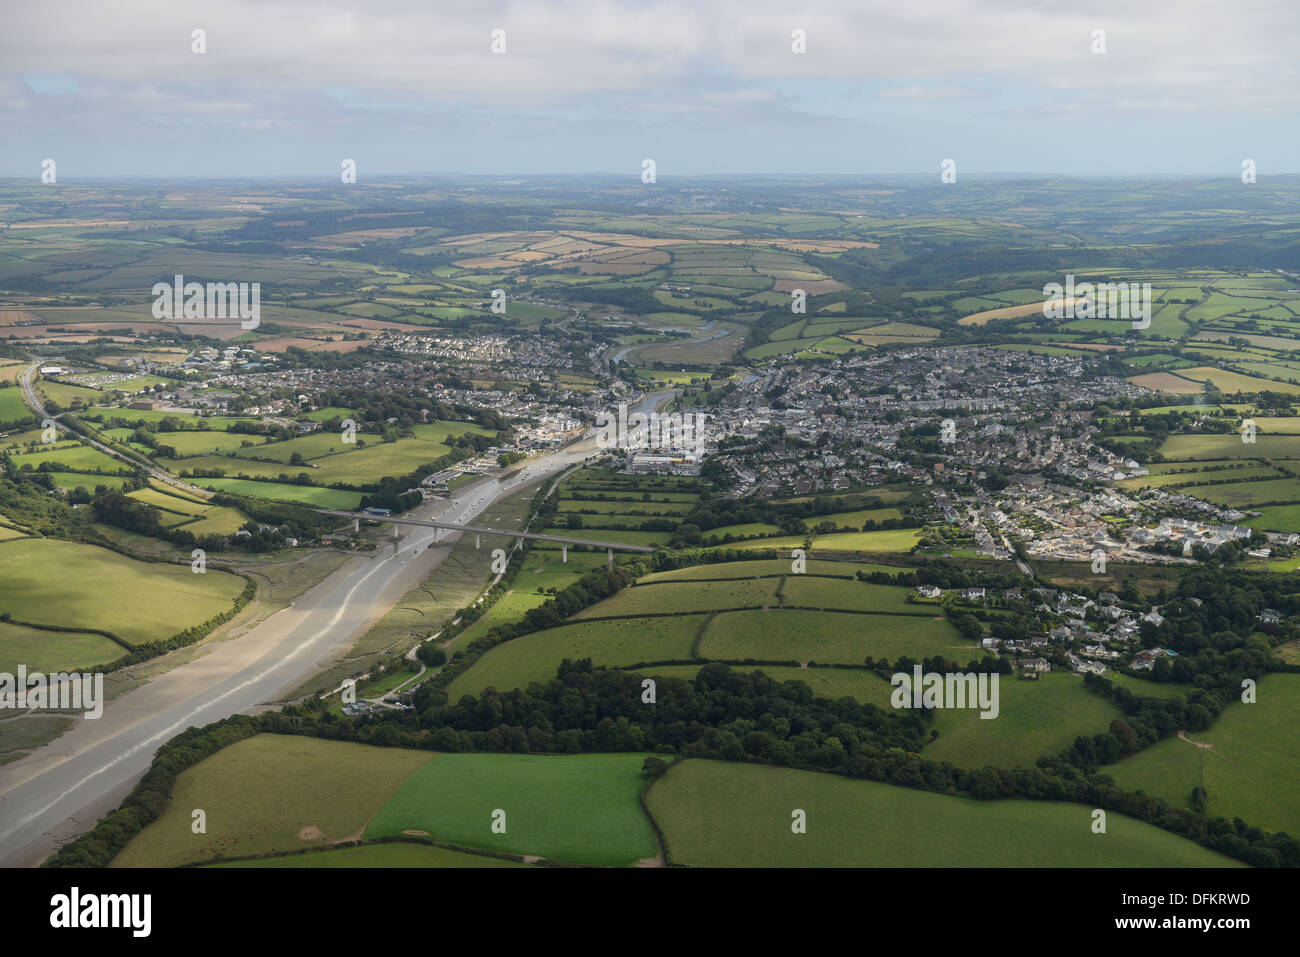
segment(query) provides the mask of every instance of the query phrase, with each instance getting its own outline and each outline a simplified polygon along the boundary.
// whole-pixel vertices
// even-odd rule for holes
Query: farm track
[[[1178,730],[1178,737],[1185,742],[1193,744],[1197,748],[1212,753],[1224,759],[1235,768],[1239,767],[1236,762],[1216,750],[1212,744],[1208,742],[1197,741],[1188,737],[1185,730]]]

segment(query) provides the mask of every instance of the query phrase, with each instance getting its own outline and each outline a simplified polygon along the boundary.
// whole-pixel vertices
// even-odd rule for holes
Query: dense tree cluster
[[[1274,646],[1300,637],[1300,629],[1293,623],[1300,614],[1300,593],[1296,593],[1295,576],[1228,569],[1191,568],[1182,577],[1172,598],[1161,605],[1162,624],[1142,623],[1142,635],[1146,645],[1173,649],[1178,655],[1157,659],[1150,676],[1154,680],[1196,684],[1199,688],[1219,688],[1229,697],[1240,692],[1242,678],[1257,678],[1268,671],[1299,670],[1275,657]],[[1260,617],[1269,610],[1280,613],[1281,622],[1263,622]]]

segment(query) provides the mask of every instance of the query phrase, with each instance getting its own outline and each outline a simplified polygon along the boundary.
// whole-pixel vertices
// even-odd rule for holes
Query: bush
[[[447,653],[441,648],[428,641],[420,645],[415,656],[428,667],[439,667],[447,662]]]

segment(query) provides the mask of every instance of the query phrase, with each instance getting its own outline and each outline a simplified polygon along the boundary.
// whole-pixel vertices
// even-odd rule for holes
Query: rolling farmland
[[[647,794],[647,806],[665,834],[671,862],[710,867],[1050,867],[1226,867],[1236,863],[1180,837],[1117,814],[1109,814],[1107,835],[1092,834],[1089,807],[1059,803],[1019,801],[976,802],[970,799],[914,791],[878,783],[790,769],[689,759],[673,767]],[[792,833],[792,811],[805,811],[807,833]]]

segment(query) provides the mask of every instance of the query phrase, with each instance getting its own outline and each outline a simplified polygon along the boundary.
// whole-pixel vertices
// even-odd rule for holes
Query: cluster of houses
[[[773,364],[764,375],[734,390],[716,411],[716,427],[727,437],[756,440],[753,446],[735,443],[720,456],[730,473],[733,496],[774,495],[790,482],[809,481],[816,489],[829,489],[837,479],[858,487],[903,479],[922,486],[938,482],[957,487],[981,482],[989,469],[1012,467],[1028,474],[1051,469],[1082,478],[1111,481],[1146,473],[1136,461],[1121,458],[1092,444],[1096,430],[1086,412],[1059,411],[1040,424],[1029,411],[1141,393],[1126,380],[1083,376],[1079,357],[1047,357],[1031,372],[1024,369],[1022,357],[1010,352],[967,347],[959,351],[920,347],[873,357],[843,357],[810,367]],[[936,425],[943,415],[951,415],[951,433],[937,453],[943,460],[923,467],[900,446],[900,435]],[[818,443],[819,452],[810,457],[805,446],[782,447],[758,441],[771,426],[779,426],[787,437]],[[864,381],[888,382],[888,389],[861,389]]]
[[[1021,673],[1035,675],[1052,669],[1044,655],[1050,650],[1063,651],[1073,670],[1080,673],[1106,674],[1107,670],[1131,658],[1131,666],[1138,670],[1149,670],[1157,659],[1173,652],[1157,648],[1133,652],[1140,638],[1141,622],[1159,625],[1165,620],[1156,606],[1140,612],[1126,608],[1115,593],[1102,591],[1095,600],[1083,595],[1039,586],[1023,593],[1020,589],[1007,589],[992,595],[986,588],[970,587],[945,592],[937,586],[927,584],[915,587],[916,595],[928,600],[941,599],[945,594],[968,602],[1000,597],[1002,603],[1023,603],[1023,607],[1032,609],[1046,624],[1043,632],[1021,639],[984,638],[980,646],[991,653],[1017,656]],[[1259,617],[1263,622],[1270,613],[1280,622],[1281,615],[1267,609]]]
[[[1185,554],[1190,554],[1193,548],[1201,546],[1212,552],[1227,543],[1240,540],[1249,540],[1253,534],[1253,528],[1235,524],[1215,525],[1191,519],[1163,518],[1154,528],[1137,526],[1126,529],[1125,534],[1128,539],[1138,545],[1149,545],[1164,542],[1181,543]],[[1253,557],[1267,558],[1272,551],[1267,549],[1250,550]]]

